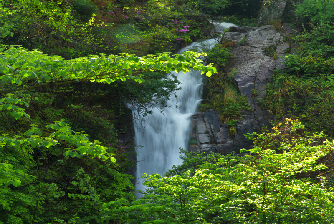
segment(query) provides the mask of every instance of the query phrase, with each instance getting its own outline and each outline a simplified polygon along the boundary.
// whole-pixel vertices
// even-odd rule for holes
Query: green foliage
[[[82,51],[92,53],[94,52],[88,50],[87,46],[91,46],[93,36],[89,34],[88,30],[90,30],[88,26],[84,25],[78,28],[77,22],[73,17],[71,7],[62,1],[38,1],[34,0],[22,1],[23,0],[11,1],[3,1],[5,8],[3,8],[9,12],[7,23],[10,21],[12,25],[10,32],[14,33],[14,35],[3,40],[4,44],[21,44],[25,47],[31,49],[35,49],[37,48],[54,54],[63,55],[69,57],[74,57],[73,53],[79,53],[68,48],[74,45],[81,48]]]
[[[131,176],[124,173],[132,166],[131,151],[125,146],[116,141],[113,125],[102,115],[95,117],[97,104],[91,101],[87,108],[79,104],[69,106],[68,103],[86,97],[88,89],[80,89],[75,86],[85,82],[105,89],[91,91],[99,97],[94,100],[103,100],[103,95],[110,95],[115,91],[123,91],[124,97],[118,96],[124,104],[125,100],[147,104],[150,98],[157,97],[155,103],[159,103],[169,97],[171,90],[176,90],[177,79],[167,80],[164,72],[175,71],[201,70],[209,76],[217,71],[214,67],[203,65],[198,57],[203,54],[189,52],[171,57],[169,53],[140,57],[126,54],[105,56],[107,55],[93,56],[66,60],[58,56],[49,56],[37,50],[29,51],[21,47],[3,46],[0,55],[1,66],[0,71],[1,90],[0,107],[2,118],[1,122],[0,149],[0,166],[2,202],[0,221],[6,223],[31,223],[35,221],[41,223],[74,221],[80,223],[99,222],[97,214],[103,204],[118,199],[133,200]],[[76,128],[76,132],[69,126],[68,122],[62,119],[66,110],[66,117]],[[102,140],[89,140],[88,135],[83,132],[86,128],[93,138]],[[105,86],[111,84],[115,85],[110,90]],[[126,80],[130,84],[124,84]],[[95,128],[101,128],[98,132]]]
[[[300,17],[301,17],[302,21],[300,22],[307,23],[312,22],[313,24],[330,23],[333,21],[334,17],[334,1],[330,0],[305,0],[298,4],[297,3],[296,11],[296,15]]]
[[[116,0],[116,3],[120,4],[119,5],[124,7],[125,5],[125,7],[130,5],[131,4],[135,2],[135,0]]]
[[[40,148],[34,152],[34,157],[38,156],[38,159],[33,160],[29,153],[21,154],[22,150],[17,151],[17,162],[14,162],[13,153],[9,148],[1,151],[2,159],[5,158],[14,164],[13,175],[20,178],[12,182],[5,183],[1,188],[1,201],[3,206],[0,210],[1,211],[0,220],[5,223],[30,223],[34,222],[43,223],[49,223],[56,219],[70,220],[77,215],[79,223],[95,222],[99,219],[96,215],[102,203],[111,201],[118,197],[126,198],[129,200],[133,199],[133,194],[126,192],[133,187],[129,175],[119,173],[111,163],[105,162],[102,163],[87,157],[80,159],[72,159],[69,157],[64,157],[58,152],[60,148],[54,148],[49,152]],[[20,167],[25,168],[23,173]],[[6,173],[11,174],[7,168]],[[33,171],[34,175],[28,175]]]
[[[139,36],[142,40],[137,43],[143,44],[146,49],[147,53],[157,53],[162,51],[172,51],[176,50],[177,44],[181,44],[188,43],[199,38],[203,38],[203,31],[209,32],[209,28],[208,23],[204,17],[194,12],[189,12],[189,10],[185,8],[180,12],[181,9],[176,9],[172,7],[160,6],[153,5],[148,7],[158,8],[152,12],[150,12],[145,16],[150,16],[149,20],[145,18],[142,11],[138,11],[132,18],[134,18],[134,24],[140,29]],[[180,13],[186,11],[188,14]],[[154,4],[158,4],[155,0]]]
[[[64,121],[58,121],[53,124],[47,125],[46,127],[55,131],[52,134],[46,137],[42,137],[42,131],[34,125],[28,130],[26,132],[24,136],[20,136],[16,135],[14,138],[5,136],[0,138],[1,143],[1,147],[13,147],[19,149],[22,147],[33,148],[44,147],[49,148],[57,145],[66,143],[68,147],[64,154],[66,156],[76,157],[80,157],[87,154],[88,155],[102,159],[102,160],[111,159],[111,161],[116,161],[109,152],[108,154],[106,147],[100,145],[98,140],[93,143],[89,141],[86,135],[79,133],[73,134],[71,129]]]
[[[229,48],[225,48],[222,44],[217,44],[211,49],[207,51],[206,50],[207,55],[206,60],[208,63],[212,63],[216,66],[221,68],[224,67],[231,55],[230,50]]]
[[[131,176],[124,174],[134,163],[128,159],[131,154],[131,149],[126,147],[115,138],[115,130],[109,123],[102,119],[103,114],[103,110],[97,113],[96,108],[90,106],[82,107],[77,106],[77,110],[81,110],[87,117],[80,116],[69,119],[71,113],[76,112],[76,110],[67,108],[66,102],[61,104],[58,102],[67,101],[74,103],[76,100],[66,98],[67,93],[74,94],[70,91],[74,87],[64,90],[52,88],[50,92],[59,92],[56,96],[49,93],[44,93],[38,92],[32,96],[29,102],[29,106],[25,112],[30,114],[31,119],[37,124],[44,123],[48,123],[65,116],[75,131],[87,130],[91,139],[99,139],[105,148],[117,161],[116,163],[109,160],[103,161],[92,156],[85,155],[76,157],[66,156],[66,152],[72,146],[63,141],[56,145],[49,148],[39,146],[30,151],[31,157],[19,157],[25,159],[23,163],[27,164],[28,162],[33,165],[28,167],[27,172],[34,175],[35,181],[28,185],[33,186],[26,195],[35,203],[37,199],[35,195],[39,196],[38,203],[42,205],[37,212],[34,204],[31,209],[27,204],[21,204],[27,210],[18,217],[35,214],[35,219],[41,220],[40,223],[47,223],[51,222],[55,219],[64,220],[65,223],[76,217],[76,223],[96,223],[98,219],[97,214],[102,201],[107,202],[114,200],[115,197],[122,197],[130,199],[134,197],[130,191],[133,186],[131,182]],[[15,127],[21,127],[17,123],[22,121],[22,119],[11,121],[8,119],[1,121],[1,127],[5,127],[9,129]],[[60,196],[54,197],[52,192],[46,184],[52,184],[58,189]],[[87,187],[93,187],[95,191],[81,191],[81,186],[73,182],[85,183]],[[85,175],[75,175],[79,169],[84,169]],[[82,102],[87,103],[87,96],[81,94]],[[40,132],[50,133],[49,129],[41,127]],[[83,129],[78,128],[79,124],[87,124]],[[13,153],[9,152],[5,157],[8,160]],[[101,99],[93,94],[98,104]],[[65,114],[58,109],[56,108],[64,108]],[[102,139],[98,131],[103,131]],[[20,186],[21,189],[26,191],[26,187]],[[17,189],[13,189],[14,193],[19,191]],[[21,96],[25,100],[30,98]],[[5,211],[4,213],[12,214],[11,212]],[[38,183],[42,184],[39,186],[34,186]],[[38,90],[46,91],[47,88]],[[69,195],[75,195],[75,197],[69,197]],[[14,166],[16,171],[19,167]],[[13,200],[9,195],[8,199]],[[83,135],[87,138],[87,134]],[[4,223],[9,222],[5,220]]]
[[[275,73],[272,83],[268,87],[266,93],[266,99],[263,105],[280,118],[288,116],[301,119],[309,129],[317,131],[323,131],[327,134],[333,135],[333,121],[331,112],[333,108],[332,104],[333,96],[333,62],[334,26],[330,23],[332,14],[333,1],[305,1],[297,6],[297,14],[306,22],[311,22],[308,27],[310,30],[306,30],[294,38],[295,43],[298,43],[299,47],[297,51],[293,54],[288,55],[284,58],[286,63],[286,70]]]
[[[3,0],[0,9],[1,42],[5,44],[0,46],[0,110],[2,119],[0,121],[0,223],[96,223],[105,221],[98,215],[103,205],[126,203],[134,200],[133,187],[131,176],[126,174],[133,165],[133,152],[128,144],[124,144],[119,140],[116,132],[121,136],[126,128],[125,103],[135,103],[140,105],[143,110],[152,105],[164,105],[178,83],[175,77],[166,78],[166,72],[177,71],[200,70],[208,76],[215,74],[217,68],[203,65],[198,57],[205,54],[191,53],[170,56],[170,52],[156,55],[144,55],[168,50],[172,51],[183,44],[204,36],[201,32],[209,30],[206,18],[190,8],[182,2],[168,1],[155,1],[141,2],[137,6],[135,1],[101,1],[77,0],[71,1]],[[216,51],[217,56],[228,56],[226,51]],[[22,43],[23,47],[8,46]],[[120,55],[110,54],[116,52],[126,52]],[[225,59],[215,62],[225,64]],[[127,53],[137,53],[140,57]]]
[[[173,58],[169,56],[169,53],[162,53],[157,56],[151,55],[143,57],[139,57],[132,55],[123,54],[118,56],[112,55],[107,56],[103,54],[99,56],[84,57],[70,60],[65,60],[58,56],[49,56],[37,51],[28,51],[19,47],[11,47],[0,54],[0,60],[1,64],[0,71],[2,75],[0,77],[2,88],[0,93],[13,92],[18,90],[35,88],[36,86],[47,85],[53,82],[64,82],[87,81],[105,83],[109,84],[118,80],[124,81],[130,79],[140,83],[143,82],[142,76],[142,72],[153,70],[157,70],[166,72],[175,71],[188,71],[191,69],[200,70],[208,76],[215,73],[216,69],[210,66],[203,66],[200,59],[194,59],[202,54],[199,53],[187,52],[182,55],[175,55]],[[27,82],[33,83],[28,87],[26,87]]]
[[[129,175],[122,174],[117,171],[125,168],[119,168],[120,164],[104,159],[109,154],[118,156],[117,151],[113,152],[107,147],[99,145],[99,141],[89,142],[87,136],[81,133],[75,133],[63,122],[57,122],[47,126],[50,131],[45,131],[51,135],[46,137],[42,130],[33,125],[22,137],[17,135],[12,138],[7,135],[1,136],[0,140],[1,182],[1,201],[2,205],[0,219],[3,223],[31,223],[35,221],[41,223],[52,222],[54,217],[69,220],[76,212],[82,221],[86,219],[91,220],[98,219],[92,215],[97,212],[102,200],[112,201],[116,195],[130,199],[134,196],[126,193],[132,186]],[[73,177],[74,172],[83,167],[88,170],[90,174]],[[120,158],[118,162],[125,163],[124,159]]]
[[[231,3],[229,0],[210,0],[208,1],[198,0],[193,2],[197,5],[195,7],[203,13],[207,15],[209,15],[213,17],[220,16],[223,10],[228,7]]]
[[[305,32],[302,34],[296,37],[295,40],[301,43],[301,45],[300,52],[302,56],[308,56],[319,57],[326,60],[330,60],[331,57],[333,53],[333,50],[332,45],[334,41],[333,36],[334,28],[332,24],[320,24],[316,26],[309,32]]]
[[[324,141],[324,134],[311,134],[304,131],[304,126],[299,122],[286,119],[285,123],[274,128],[272,133],[252,134],[255,145],[253,149],[244,150],[248,153],[241,157],[232,155],[225,156],[213,154],[204,155],[188,154],[184,159],[184,164],[179,167],[175,167],[164,178],[156,174],[147,177],[145,185],[149,187],[143,198],[131,203],[123,199],[104,204],[102,212],[102,220],[129,223],[264,223],[333,223],[333,192],[324,186],[324,178],[320,177],[318,182],[314,182],[307,174],[314,172],[319,174],[318,170],[322,170],[326,167],[316,161],[333,150],[334,142]],[[296,178],[302,174],[303,178]]]
[[[224,10],[224,15],[236,15],[240,16],[244,18],[256,18],[259,11],[263,4],[263,0],[235,0],[233,1],[229,1],[231,2],[229,6]],[[240,25],[237,23],[236,23],[236,24]]]
[[[76,11],[80,14],[80,17],[83,22],[89,22],[89,21],[94,13],[97,11],[97,7],[93,5],[90,1],[91,0],[75,0],[73,1],[72,2],[73,6]]]
[[[258,12],[263,4],[263,0],[233,0],[235,1],[229,0],[212,0],[208,1],[200,0],[194,1],[188,1],[188,5],[198,10],[202,13],[212,18],[224,16],[240,16],[243,18],[249,18],[256,17]]]
[[[322,77],[307,79],[300,79],[296,77],[291,77],[291,75],[284,73],[275,73],[273,81],[268,87],[266,93],[266,98],[262,105],[273,113],[279,118],[289,115],[293,117],[298,117],[310,130],[323,131],[327,134],[334,135],[333,130],[334,124],[332,119],[333,99],[334,95],[333,82],[329,77]]]
[[[120,26],[116,31],[116,38],[119,42],[127,44],[138,42],[141,38],[141,37],[139,33],[140,31],[136,29],[136,27],[132,24],[127,24]]]
[[[6,9],[3,5],[3,2],[0,2],[0,25],[1,23],[0,30],[1,35],[0,38],[0,42],[2,42],[2,39],[7,37],[8,36],[13,36],[13,32],[11,31],[14,25],[10,20],[10,16],[11,16],[13,12],[11,12],[7,7]]]
[[[203,38],[203,31],[209,32],[208,21],[196,11],[192,10],[183,2],[177,2],[173,0],[163,1],[148,1],[144,3],[132,1],[93,1],[93,3],[88,0],[62,1],[43,1],[31,0],[23,2],[19,0],[14,1],[6,0],[1,8],[2,17],[1,21],[3,32],[2,42],[7,45],[20,44],[29,50],[38,49],[52,55],[59,55],[67,59],[101,53],[133,53],[140,56],[152,53],[158,53],[175,50],[179,42],[183,43],[192,41],[198,38]],[[189,32],[185,33],[165,28],[166,23],[172,20],[182,21],[184,26],[189,26]]]
[[[132,41],[128,43],[120,42],[119,49],[124,52],[134,53],[138,55],[142,55],[154,53],[154,54],[166,51],[175,51],[182,45],[203,37],[208,35],[202,33],[210,33],[210,27],[206,17],[191,9],[185,2],[171,0],[157,1],[153,0],[145,2],[145,4],[131,5],[122,8],[115,7],[108,12],[113,21],[120,23],[113,31],[117,36]],[[122,40],[122,38],[117,38],[118,40]]]

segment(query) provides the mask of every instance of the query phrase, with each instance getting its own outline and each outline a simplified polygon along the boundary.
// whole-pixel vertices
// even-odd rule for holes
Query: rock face
[[[238,43],[232,50],[232,57],[226,67],[227,71],[234,71],[235,75],[234,77],[239,89],[240,93],[247,98],[252,110],[243,112],[235,127],[231,128],[226,124],[221,124],[219,115],[212,110],[198,113],[192,116],[192,130],[189,145],[189,150],[194,151],[199,150],[205,152],[212,151],[219,152],[226,154],[234,151],[238,153],[241,148],[251,148],[252,142],[245,138],[244,134],[261,131],[264,126],[268,127],[271,116],[268,112],[261,109],[258,104],[259,100],[263,98],[266,86],[269,82],[275,68],[280,69],[284,68],[284,60],[279,56],[284,56],[288,48],[289,50],[289,44],[284,42],[284,35],[274,29],[273,25],[269,25],[256,28],[230,28],[230,31],[239,31],[237,32],[226,32],[224,38]],[[273,55],[269,56],[265,54],[270,48]]]
[[[290,20],[290,18],[294,18],[294,9],[295,5],[297,2],[297,0],[273,0],[271,1],[267,1],[267,3],[263,5],[258,15],[257,22],[260,25],[265,25],[283,21],[284,22],[293,22],[288,20]]]

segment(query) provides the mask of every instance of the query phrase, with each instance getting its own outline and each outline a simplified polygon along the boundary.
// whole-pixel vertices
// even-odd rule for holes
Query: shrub
[[[73,7],[79,14],[82,22],[88,22],[91,18],[94,12],[95,13],[97,11],[97,7],[96,6],[92,4],[90,0],[73,0],[72,5],[73,3]]]
[[[321,133],[308,133],[300,122],[289,119],[285,119],[283,123],[278,124],[271,133],[253,134],[248,137],[254,140],[254,149],[246,150],[244,156],[191,153],[186,153],[183,165],[175,167],[163,177],[157,174],[148,176],[144,184],[149,187],[143,198],[130,203],[123,199],[104,204],[101,214],[103,219],[110,222],[110,220],[128,223],[142,223],[146,222],[159,223],[307,223],[332,223],[334,219],[333,201],[334,197],[333,192],[325,187],[323,177],[312,179],[310,174],[316,177],[326,167],[316,161],[333,150],[334,142],[325,141],[325,136]]]
[[[303,3],[297,4],[296,11],[296,15],[302,18],[302,23],[307,23],[311,22],[314,24],[327,23],[331,23],[334,19],[334,1],[332,0],[305,0],[301,2]]]

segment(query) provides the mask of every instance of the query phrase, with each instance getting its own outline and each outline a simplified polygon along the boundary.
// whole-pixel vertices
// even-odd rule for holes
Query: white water
[[[153,108],[152,113],[143,118],[141,118],[144,125],[144,128],[137,121],[135,125],[135,138],[137,146],[144,146],[137,148],[137,162],[138,160],[136,179],[136,190],[145,190],[145,186],[141,184],[145,180],[141,177],[143,173],[150,174],[157,173],[162,175],[174,165],[179,165],[183,162],[179,157],[179,148],[187,149],[190,121],[190,116],[194,114],[201,99],[202,79],[199,71],[185,73],[180,72],[177,76],[181,83],[180,86],[183,89],[176,91],[177,99],[173,95],[168,103],[168,107],[164,109],[162,114],[158,108]]]
[[[190,120],[190,116],[195,113],[201,100],[202,92],[202,78],[199,71],[193,71],[185,74],[181,72],[177,74],[178,79],[181,83],[180,85],[181,89],[176,92],[177,98],[172,96],[168,103],[168,107],[164,108],[163,113],[157,108],[153,108],[152,113],[143,118],[134,112],[135,122],[134,121],[135,139],[137,147],[137,160],[138,162],[136,174],[136,193],[139,190],[144,190],[147,188],[142,184],[145,179],[141,177],[145,173],[150,175],[156,173],[163,175],[174,165],[179,165],[183,162],[179,157],[179,148],[187,149],[189,138]],[[182,49],[179,53],[185,52],[190,49],[196,49],[200,51],[204,48],[211,48],[220,41],[216,39],[210,39],[199,43],[195,42],[189,46]],[[227,28],[233,24],[224,24],[218,24]],[[138,192],[136,196],[140,197],[142,195]]]

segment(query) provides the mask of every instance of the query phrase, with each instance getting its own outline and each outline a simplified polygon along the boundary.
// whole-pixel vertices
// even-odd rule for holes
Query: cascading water
[[[202,92],[202,78],[199,71],[192,71],[185,74],[181,72],[176,74],[178,79],[181,83],[180,85],[181,89],[176,92],[177,97],[172,96],[168,102],[168,106],[162,111],[157,108],[152,108],[152,113],[144,117],[134,113],[135,120],[134,124],[136,145],[140,147],[137,148],[137,160],[138,162],[136,174],[136,191],[146,189],[143,183],[142,175],[145,173],[150,175],[156,173],[162,175],[174,165],[179,165],[183,162],[179,157],[179,148],[186,149],[188,145],[190,122],[190,118],[195,112],[201,100]],[[198,50],[205,48],[211,48],[219,42],[219,39],[210,39],[200,43],[196,42],[182,49],[178,54],[194,48]],[[233,24],[220,23],[218,26],[227,28]],[[137,197],[141,197],[141,193],[137,193]]]
[[[160,109],[154,108],[150,114],[142,118],[146,127],[142,128],[139,123],[135,125],[135,136],[137,146],[142,146],[137,148],[137,160],[138,162],[136,176],[137,179],[136,190],[144,190],[145,188],[142,184],[144,179],[140,177],[145,173],[150,174],[157,173],[162,175],[174,165],[180,165],[182,162],[179,156],[179,147],[186,149],[188,139],[190,122],[189,117],[194,113],[201,99],[201,93],[202,81],[200,72],[196,71],[194,72],[182,73],[176,74],[181,84],[180,83],[181,90],[177,91],[177,97],[172,96],[168,103],[168,106],[161,113]]]

